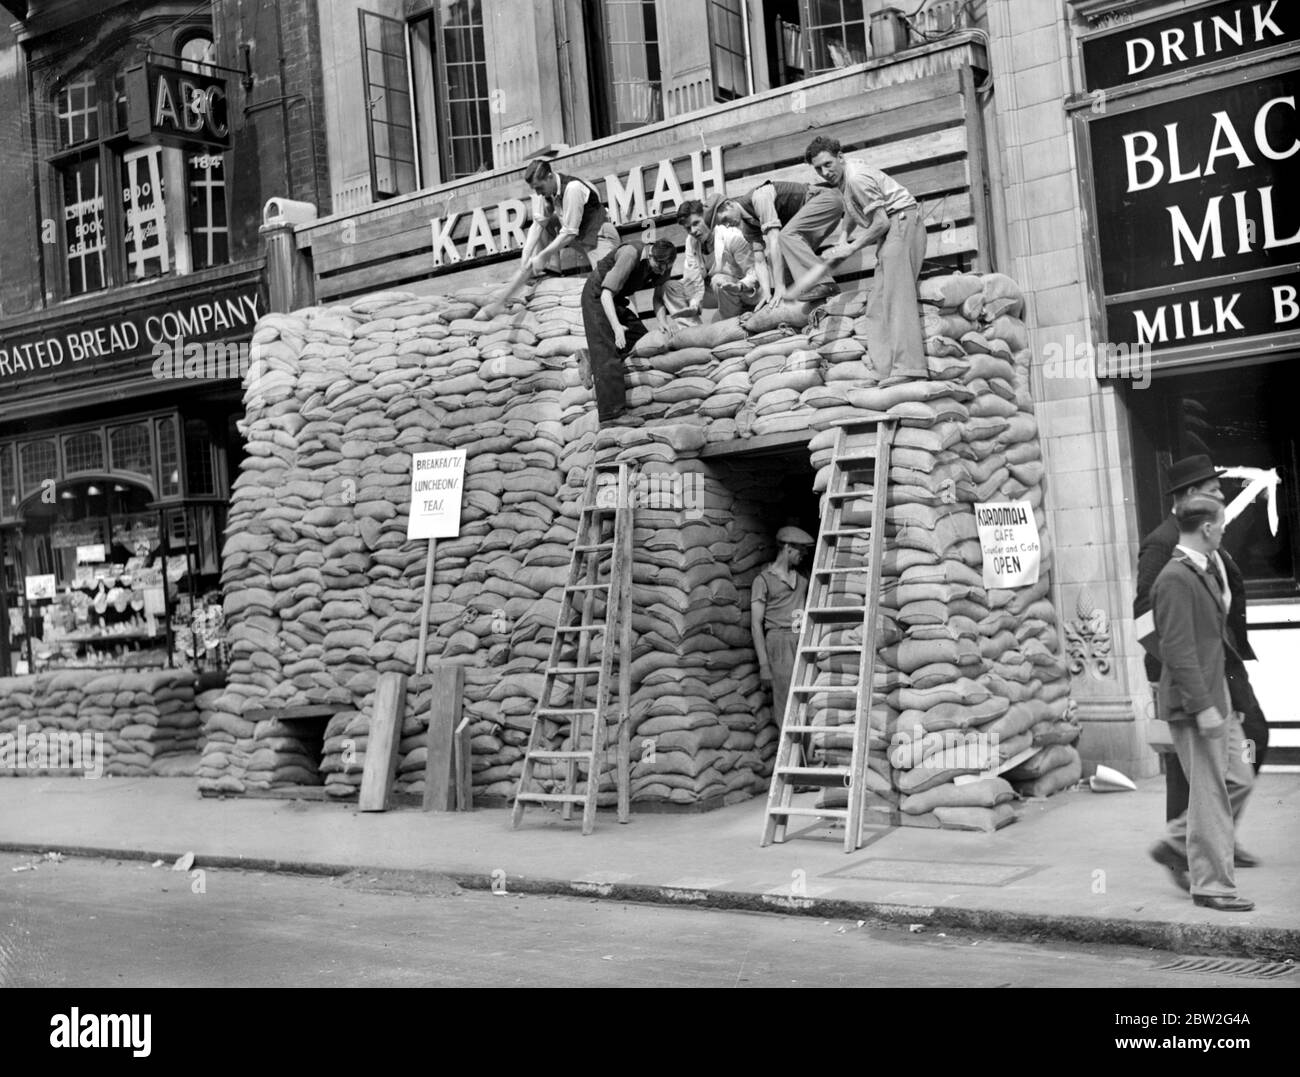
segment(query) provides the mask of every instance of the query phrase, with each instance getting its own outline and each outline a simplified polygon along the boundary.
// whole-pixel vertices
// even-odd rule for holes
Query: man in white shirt
[[[755,307],[759,300],[759,282],[751,245],[740,229],[723,224],[715,218],[721,199],[714,195],[704,202],[689,199],[678,208],[677,221],[687,232],[682,280],[669,282],[662,290],[663,306],[658,310],[661,327],[668,331],[675,325],[700,325],[702,309],[716,307],[719,318],[731,318]]]
[[[860,160],[844,157],[839,141],[822,135],[809,143],[804,156],[825,183],[838,189],[843,197],[842,219],[846,228],[845,241],[826,253],[824,261],[815,251],[837,224],[826,210],[814,214],[811,202],[781,233],[782,254],[794,280],[788,294],[802,301],[815,301],[839,290],[829,278],[833,268],[870,244],[877,244],[877,262],[867,311],[869,355],[879,377],[928,377],[916,287],[926,248],[926,233],[917,202],[907,190],[883,172]]]
[[[619,244],[620,238],[596,189],[585,180],[557,172],[547,160],[534,160],[525,168],[524,179],[532,191],[532,223],[522,248],[520,268],[498,298],[483,308],[477,317],[486,321],[501,312],[511,297],[532,277],[550,269],[558,269],[560,252],[569,246],[586,254],[593,268]]]

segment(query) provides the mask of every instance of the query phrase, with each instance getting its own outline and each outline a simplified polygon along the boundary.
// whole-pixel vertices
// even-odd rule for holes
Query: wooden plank
[[[974,265],[975,272],[986,273],[993,267],[992,246],[994,236],[989,201],[989,169],[986,152],[983,120],[973,74],[968,68],[961,72],[963,90],[962,95],[966,113],[965,125],[972,133],[968,157],[972,204],[977,234],[984,240],[977,243]]]
[[[371,720],[358,806],[361,811],[386,811],[395,776],[400,738],[400,731],[405,711],[406,679],[404,674],[393,672],[380,673],[376,690],[373,716]]]
[[[329,720],[341,708],[333,705],[301,705],[299,706],[273,707],[259,707],[246,709],[243,715],[247,720],[256,721],[271,719],[286,721],[291,720]]]
[[[454,730],[453,745],[453,760],[455,805],[458,812],[473,811],[472,762],[472,741],[469,718],[465,716]]]
[[[464,666],[451,664],[437,664],[432,667],[432,687],[427,735],[427,750],[423,807],[425,811],[454,811],[456,807],[453,747],[455,729],[460,723],[464,691]]]

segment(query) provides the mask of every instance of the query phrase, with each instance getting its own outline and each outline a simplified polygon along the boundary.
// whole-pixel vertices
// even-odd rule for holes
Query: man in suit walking
[[[1194,904],[1222,911],[1251,911],[1255,904],[1237,895],[1234,872],[1235,828],[1253,784],[1254,772],[1244,758],[1242,724],[1231,706],[1225,673],[1226,587],[1212,559],[1223,538],[1224,514],[1222,502],[1201,494],[1184,499],[1174,513],[1180,536],[1172,558],[1162,569],[1150,592],[1162,667],[1158,698],[1160,717],[1169,723],[1175,750],[1189,782],[1188,812],[1168,821],[1165,837],[1152,848],[1151,856],[1177,874],[1185,863]]]
[[[1248,641],[1244,577],[1228,551],[1221,549],[1215,554],[1229,590],[1227,674],[1233,709],[1240,712],[1247,741],[1253,750],[1253,763],[1256,773],[1263,764],[1268,744],[1268,724],[1250,684],[1244,662],[1257,658]],[[1151,610],[1150,592],[1157,576],[1173,555],[1179,536],[1173,512],[1161,524],[1144,538],[1140,546],[1135,601],[1132,609],[1136,621]],[[1166,492],[1174,497],[1174,507],[1192,495],[1201,494],[1223,501],[1218,473],[1208,456],[1199,455],[1177,460],[1166,474]],[[1188,793],[1187,779],[1173,751],[1166,754],[1166,816],[1169,820],[1187,811]],[[1154,698],[1162,671],[1159,659],[1148,653],[1144,659]],[[1237,867],[1253,867],[1259,861],[1244,850],[1237,850]]]

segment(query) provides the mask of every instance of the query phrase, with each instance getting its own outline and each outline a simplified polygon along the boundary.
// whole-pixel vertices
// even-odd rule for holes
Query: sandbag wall
[[[43,772],[81,776],[90,769],[93,761],[85,756],[85,749],[99,752],[93,735],[102,735],[102,759],[93,762],[108,776],[184,776],[193,774],[200,740],[200,720],[195,701],[195,675],[187,671],[131,671],[69,670],[0,679],[0,733],[14,754],[0,762],[0,774],[19,775]],[[44,734],[45,751],[54,751],[54,737],[61,732],[92,735],[81,744],[82,756],[75,769],[58,769],[58,761],[47,754],[48,767],[39,767],[27,748],[23,768],[17,767],[17,740]]]
[[[625,460],[637,468],[632,728],[633,800],[714,805],[765,790],[776,734],[758,679],[747,618],[751,579],[771,556],[771,507],[697,458],[706,442],[790,431],[826,432],[835,420],[889,412],[905,423],[889,503],[891,536],[917,553],[892,557],[885,596],[889,622],[877,676],[889,695],[876,717],[881,747],[906,728],[964,728],[991,723],[1011,747],[1071,740],[1078,730],[1062,724],[1068,689],[1045,585],[1006,594],[981,591],[973,501],[1022,495],[1041,505],[1041,468],[1030,406],[1019,294],[1007,278],[968,276],[932,283],[923,308],[933,379],[919,386],[880,384],[865,354],[864,293],[841,295],[814,327],[794,308],[643,339],[628,365],[628,404],[645,425],[598,430],[590,391],[582,386],[573,354],[583,346],[578,279],[549,280],[536,287],[523,310],[484,323],[470,320],[486,296],[418,297],[395,292],[263,319],[255,336],[244,429],[249,453],[234,489],[225,559],[226,612],[232,639],[230,684],[214,708],[201,778],[205,789],[235,792],[321,782],[332,796],[352,796],[359,786],[376,679],[385,669],[413,673],[425,544],[405,542],[411,451],[457,447],[469,451],[461,537],[439,542],[430,634],[430,656],[466,666],[465,706],[472,723],[475,796],[502,799],[514,792],[566,572],[587,468],[593,460]],[[399,752],[399,790],[422,790],[428,678],[413,678]],[[318,754],[286,725],[246,718],[245,711],[278,703],[321,702],[337,707]],[[922,755],[925,789],[878,751],[878,792],[889,805],[952,783],[957,771]],[[1057,782],[1078,756],[1043,752]],[[812,440],[813,465],[822,467],[829,440],[824,432]],[[842,708],[826,703],[825,723],[836,724]],[[932,820],[932,804],[904,803]],[[943,808],[980,807],[956,797]]]

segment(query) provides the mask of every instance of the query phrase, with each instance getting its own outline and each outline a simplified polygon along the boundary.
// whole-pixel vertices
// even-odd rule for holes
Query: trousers
[[[890,226],[878,249],[877,264],[866,311],[868,348],[872,365],[881,379],[891,376],[928,377],[928,367],[924,349],[916,285],[926,250],[926,231],[917,206],[900,212],[890,217]]]
[[[1209,896],[1235,896],[1236,888],[1234,871],[1235,831],[1254,782],[1254,772],[1246,757],[1242,725],[1235,712],[1227,718],[1223,735],[1209,738],[1200,733],[1194,720],[1169,722],[1174,748],[1190,787],[1187,812],[1168,821],[1164,840],[1173,850],[1187,858],[1192,893]]]
[[[625,301],[616,300],[615,307],[619,322],[624,327],[626,347],[622,352],[617,348],[613,332],[600,301],[601,288],[597,286],[594,277],[589,279],[582,293],[581,306],[598,415],[602,422],[617,418],[626,409],[625,359],[635,344],[647,331],[640,319]]]
[[[843,197],[836,188],[820,187],[814,189],[805,203],[781,229],[778,240],[788,284],[799,279],[807,272],[823,263],[817,252],[840,224],[844,215]],[[832,279],[828,278],[804,295],[789,298],[806,301],[837,294],[839,289]]]

